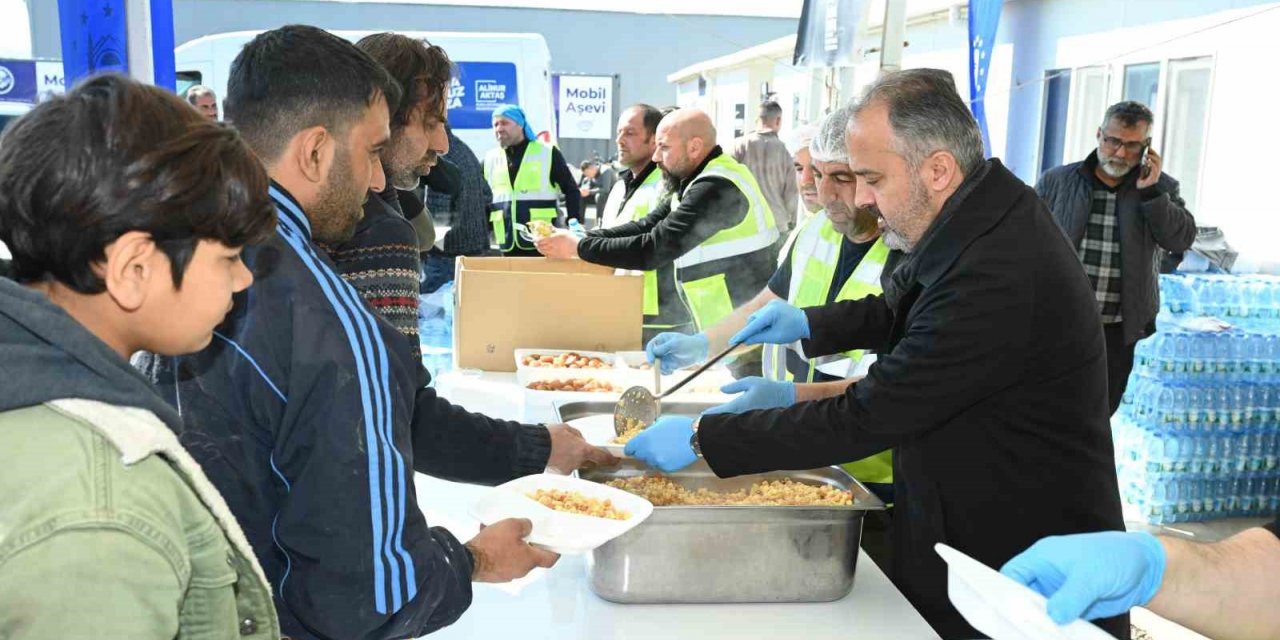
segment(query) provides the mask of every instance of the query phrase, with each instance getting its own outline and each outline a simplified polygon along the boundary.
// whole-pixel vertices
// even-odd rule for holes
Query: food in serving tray
[[[849,506],[853,504],[853,493],[828,485],[812,485],[787,479],[755,482],[749,489],[731,492],[719,492],[706,489],[688,490],[666,477],[653,475],[613,480],[606,485],[646,498],[655,506],[738,506],[742,505],[765,506]]]
[[[554,510],[588,516],[616,520],[626,520],[631,517],[628,512],[618,509],[613,505],[611,500],[591,498],[574,491],[539,489],[534,492],[525,495]]]
[[[609,443],[616,444],[624,445],[645,429],[646,425],[641,421],[633,418],[627,418],[623,420],[625,425],[623,433],[614,437]]]
[[[575,352],[569,352],[564,354],[554,355],[529,354],[522,359],[523,366],[534,368],[563,368],[586,369],[612,369],[611,365],[597,357],[586,356]]]
[[[590,378],[575,378],[573,379],[557,379],[533,381],[526,385],[526,389],[541,391],[595,392],[613,393],[621,390],[611,383]]]

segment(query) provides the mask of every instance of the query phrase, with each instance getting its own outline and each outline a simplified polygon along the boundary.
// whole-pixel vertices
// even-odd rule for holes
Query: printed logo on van
[[[464,86],[457,77],[452,77],[449,92],[449,97],[447,109],[451,110],[455,109],[462,108],[463,104],[463,100],[466,94],[466,90]]]
[[[507,89],[506,85],[496,80],[488,79],[482,79],[475,82],[475,95],[476,109],[481,110],[487,109],[491,110],[506,102]]]
[[[16,84],[16,80],[14,74],[8,67],[0,66],[0,95],[5,95],[11,92]]]
[[[457,63],[458,74],[451,84],[448,106],[450,124],[455,129],[488,129],[492,127],[491,116],[494,109],[502,103],[521,104],[517,81],[517,66],[510,62],[474,62],[462,61]]]

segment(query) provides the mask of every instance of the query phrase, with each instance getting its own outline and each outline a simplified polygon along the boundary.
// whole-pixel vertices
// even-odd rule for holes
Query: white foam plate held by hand
[[[561,554],[578,554],[588,552],[625,533],[645,520],[653,511],[653,504],[642,497],[602,484],[565,476],[546,473],[522,477],[492,489],[472,506],[471,513],[478,520],[487,526],[507,518],[528,518],[533,524],[528,542]],[[554,510],[528,496],[540,489],[574,492],[596,500],[609,500],[616,509],[626,512],[628,516],[625,520],[608,519]]]
[[[568,422],[569,425],[579,430],[588,444],[602,448],[617,456],[623,457],[625,445],[614,443],[613,440],[616,436],[613,414],[600,414],[575,419]]]
[[[1031,589],[986,566],[952,547],[940,543],[935,545],[935,549],[948,565],[948,594],[952,603],[971,625],[994,640],[1115,640],[1112,636],[1087,621],[1079,620],[1060,627],[1047,614],[1046,599]]]

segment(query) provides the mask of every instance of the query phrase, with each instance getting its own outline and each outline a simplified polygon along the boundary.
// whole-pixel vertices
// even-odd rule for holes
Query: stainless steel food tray
[[[557,401],[552,404],[559,422],[565,422],[594,415],[613,415],[615,401]],[[660,406],[661,415],[680,415],[692,417],[699,415],[704,411],[717,405],[717,403],[669,401],[661,401]]]
[[[843,507],[689,506],[656,507],[649,519],[626,534],[591,552],[587,563],[590,587],[600,598],[620,603],[826,602],[843,598],[852,588],[864,511],[882,509],[885,505],[838,466],[806,471],[776,472],[721,480],[701,459],[689,468],[667,476],[688,489],[740,490],[758,481],[788,478],[815,484],[831,484],[853,492],[855,505]],[[583,472],[583,478],[599,482],[654,473],[637,461],[627,459],[621,467]],[[677,413],[677,402],[663,408]]]

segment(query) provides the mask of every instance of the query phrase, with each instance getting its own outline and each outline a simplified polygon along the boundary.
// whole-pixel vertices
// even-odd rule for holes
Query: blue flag
[[[990,143],[985,112],[985,98],[990,60],[993,53],[1002,6],[1002,0],[969,0],[968,14],[969,54],[969,93],[971,110],[980,128],[987,158],[994,154]]]
[[[58,0],[64,74],[68,89],[79,79],[96,73],[107,72],[129,73],[128,43],[130,35],[127,28],[126,0]],[[152,59],[155,85],[174,90],[175,76],[172,0],[150,0],[151,36]]]

